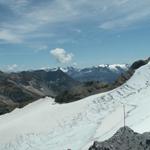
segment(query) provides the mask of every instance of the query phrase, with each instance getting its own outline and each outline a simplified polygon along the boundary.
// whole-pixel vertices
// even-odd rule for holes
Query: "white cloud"
[[[144,20],[149,18],[150,14],[150,11],[146,9],[147,10],[144,10],[132,13],[133,14],[128,14],[124,16],[119,17],[116,19],[109,20],[105,22],[102,23],[99,27],[102,29],[107,29],[105,30],[109,29],[108,30],[112,29],[125,28],[130,26],[141,21],[145,21]]]
[[[71,62],[73,58],[73,54],[71,53],[67,53],[64,49],[60,48],[57,48],[50,51],[50,52],[59,63],[65,64]]]
[[[90,22],[90,25],[94,24],[95,27],[98,26],[102,29],[123,29],[131,26],[135,26],[136,23],[142,24],[143,20],[149,20],[150,14],[150,0],[104,0],[106,1],[98,0],[93,1],[89,0],[66,0],[40,1],[18,0],[0,0],[0,4],[1,3],[11,9],[12,13],[9,13],[11,19],[5,20],[1,20],[0,25],[0,39],[12,43],[18,43],[25,40],[28,41],[32,39],[37,38],[37,32],[43,39],[43,35],[50,35],[54,33],[52,32],[58,31],[61,25],[68,25],[68,22],[77,29],[73,30],[78,33],[82,33],[82,29],[77,28],[81,26],[76,27],[76,25],[81,25]],[[22,38],[20,41],[20,36]],[[5,16],[5,13],[2,15]],[[64,29],[67,30],[67,28]]]
[[[7,30],[3,30],[1,31],[0,32],[0,40],[10,43],[20,43],[22,40],[20,36],[12,33],[13,32],[11,32]]]
[[[5,69],[10,72],[15,71],[17,70],[18,66],[17,64],[13,64],[11,65],[7,65]]]
[[[73,22],[80,22],[89,20],[94,22],[94,20],[98,20],[99,17],[100,27],[103,29],[117,29],[118,27],[124,29],[124,27],[129,27],[133,25],[140,23],[144,20],[142,19],[147,19],[147,21],[149,16],[150,18],[150,1],[148,0],[131,0],[133,1],[127,0],[104,0],[106,1],[95,0],[94,2],[90,0],[78,0],[74,1],[64,0],[58,1],[60,0],[55,0],[49,5],[37,6],[29,13],[27,13],[27,18],[33,19],[38,25],[49,24],[53,24]],[[80,33],[80,29],[76,31]]]

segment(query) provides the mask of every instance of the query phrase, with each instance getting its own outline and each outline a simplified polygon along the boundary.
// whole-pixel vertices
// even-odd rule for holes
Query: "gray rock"
[[[150,133],[139,134],[133,131],[133,130],[126,126],[121,128],[109,139],[103,142],[99,142],[95,141],[93,145],[88,149],[90,150],[150,150]]]

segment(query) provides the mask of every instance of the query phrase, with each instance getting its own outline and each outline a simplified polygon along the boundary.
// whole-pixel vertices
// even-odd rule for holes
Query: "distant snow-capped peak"
[[[119,68],[126,69],[130,68],[129,67],[129,65],[127,64],[101,64],[96,67],[105,68],[114,69],[115,70]]]

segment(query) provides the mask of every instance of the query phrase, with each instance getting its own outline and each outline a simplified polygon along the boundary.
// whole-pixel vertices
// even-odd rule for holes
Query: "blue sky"
[[[0,69],[9,71],[40,68],[62,66],[69,66],[74,65],[78,67],[83,67],[101,64],[124,63],[130,63],[138,59],[150,57],[150,0],[73,0],[0,0]]]

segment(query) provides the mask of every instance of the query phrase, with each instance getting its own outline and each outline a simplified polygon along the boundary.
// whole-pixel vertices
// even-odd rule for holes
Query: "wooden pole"
[[[123,104],[123,109],[124,121],[124,129],[126,124],[125,119],[126,119],[125,114],[126,116],[125,111],[125,104]]]

